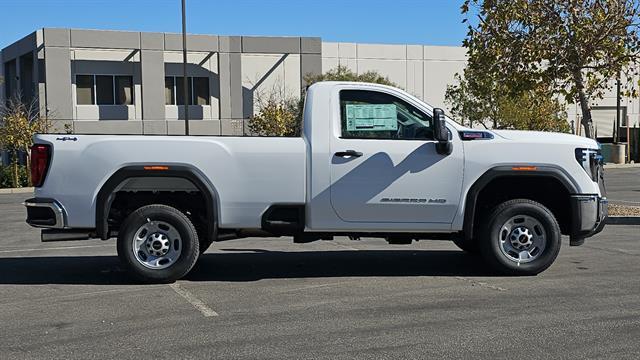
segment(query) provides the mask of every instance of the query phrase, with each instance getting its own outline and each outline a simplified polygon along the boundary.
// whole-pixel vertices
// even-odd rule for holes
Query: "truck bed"
[[[79,228],[95,228],[95,210],[98,191],[112,174],[125,166],[144,165],[187,166],[193,168],[206,179],[217,194],[220,207],[226,210],[218,213],[220,217],[219,227],[260,228],[261,215],[272,203],[305,204],[305,173],[306,145],[302,138],[183,136],[86,135],[38,135],[35,142],[50,144],[52,148],[51,166],[43,186],[35,189],[35,196],[39,198],[54,197],[65,208],[67,216],[66,222],[68,227]],[[86,203],[91,198],[91,204]]]

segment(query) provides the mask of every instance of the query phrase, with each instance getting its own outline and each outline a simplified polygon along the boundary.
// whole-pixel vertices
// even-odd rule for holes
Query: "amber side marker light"
[[[520,166],[516,167],[512,167],[512,170],[515,171],[536,171],[537,169],[537,167],[535,166]]]
[[[169,170],[169,167],[167,166],[144,166],[143,168],[144,170],[159,171]]]

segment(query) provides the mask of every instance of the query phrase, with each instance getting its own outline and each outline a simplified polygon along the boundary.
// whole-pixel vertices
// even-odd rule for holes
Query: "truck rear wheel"
[[[485,260],[497,270],[510,275],[535,275],[547,269],[555,260],[559,252],[561,244],[561,233],[559,225],[551,211],[541,204],[527,199],[516,199],[502,203],[496,207],[486,221],[480,245],[481,252]]]
[[[199,243],[196,229],[187,216],[175,208],[164,205],[148,205],[138,209],[130,214],[123,223],[118,235],[117,250],[119,258],[132,275],[143,282],[154,283],[163,283],[172,282],[183,277],[192,269],[199,255]]]

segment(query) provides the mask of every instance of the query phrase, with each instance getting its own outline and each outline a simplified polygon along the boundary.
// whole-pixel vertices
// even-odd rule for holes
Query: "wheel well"
[[[549,176],[500,176],[492,180],[488,183],[478,192],[475,203],[475,207],[471,209],[474,213],[473,220],[473,228],[471,229],[474,233],[482,222],[484,217],[489,215],[490,211],[499,204],[508,200],[520,198],[532,200],[542,204],[552,212],[559,224],[563,234],[569,234],[571,223],[571,212],[570,193],[566,186],[556,178]]]
[[[113,235],[114,230],[118,230],[122,222],[131,212],[142,206],[152,204],[162,204],[174,207],[183,212],[189,217],[203,239],[214,240],[217,235],[217,196],[212,187],[198,171],[186,166],[177,165],[173,166],[131,166],[123,168],[117,171],[107,180],[98,193],[96,200],[96,234],[103,239],[107,239]]]
[[[108,210],[107,223],[109,229],[116,230],[120,229],[122,222],[134,211],[144,206],[154,204],[158,204],[170,206],[182,212],[189,218],[196,228],[200,237],[206,236],[207,223],[206,212],[207,207],[205,198],[200,191],[136,191],[122,190],[115,193],[110,207]]]

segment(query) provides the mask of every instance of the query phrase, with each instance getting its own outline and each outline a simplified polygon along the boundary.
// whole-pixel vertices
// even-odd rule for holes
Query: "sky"
[[[438,45],[460,45],[466,33],[460,12],[461,0],[251,0],[187,0],[187,32],[197,34],[285,36],[319,36],[325,41]],[[0,0],[0,12],[2,19],[0,26],[0,48],[3,48],[36,30],[45,27],[170,32],[181,32],[181,0]]]

